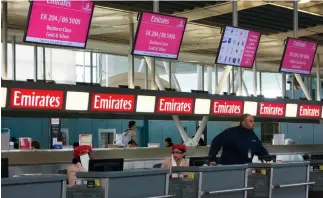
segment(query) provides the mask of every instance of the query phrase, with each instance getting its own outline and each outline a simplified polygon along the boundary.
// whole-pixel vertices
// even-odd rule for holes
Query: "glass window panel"
[[[21,45],[17,44],[19,45],[16,45],[16,79],[19,80],[34,79],[34,48],[33,46]],[[10,52],[11,56],[10,54],[11,57],[8,60],[9,65],[10,65],[12,61],[12,57],[11,44],[10,45],[8,48],[8,55]],[[11,68],[11,72],[8,76],[12,76],[12,66],[10,66]]]

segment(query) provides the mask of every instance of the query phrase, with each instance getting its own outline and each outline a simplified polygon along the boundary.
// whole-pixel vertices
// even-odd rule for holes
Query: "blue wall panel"
[[[18,118],[20,119],[14,118],[1,118],[1,128],[9,128],[11,137],[17,137],[15,138],[24,137],[30,137],[34,140],[36,140],[40,142],[42,148],[48,148],[48,132],[49,126],[48,119],[44,118]]]
[[[62,128],[68,128],[70,140],[69,145],[78,140],[78,135],[84,133],[92,133],[94,146],[98,147],[98,129],[116,129],[117,133],[121,133],[127,129],[129,120],[118,120],[96,119],[85,119],[62,119],[61,122]],[[40,142],[43,148],[48,148],[48,133],[49,127],[47,118],[1,118],[2,122],[2,128],[9,128],[11,131],[11,136],[20,137],[30,137]],[[147,121],[137,120],[138,137],[144,146],[146,142],[155,143],[160,143],[161,146],[164,146],[164,138],[171,137],[174,143],[182,143],[181,137],[173,120],[155,120]],[[323,144],[323,124],[281,123],[280,126],[280,132],[285,134],[285,138],[291,138],[295,140],[297,144]],[[236,122],[220,122],[210,121],[207,125],[207,144],[210,144],[214,137],[227,128],[238,125]],[[195,121],[182,121],[183,126],[187,132],[189,137],[191,137],[195,134],[197,122]],[[261,123],[256,123],[255,133],[260,137]]]

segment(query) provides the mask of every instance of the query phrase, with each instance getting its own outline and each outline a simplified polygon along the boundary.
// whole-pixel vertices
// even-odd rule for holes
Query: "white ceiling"
[[[136,27],[137,19],[137,13],[96,6],[94,13],[90,33],[90,38],[88,44],[88,49],[108,53],[120,55],[128,55],[130,48],[128,43],[129,37],[129,25],[132,21]],[[189,22],[187,26],[179,59],[179,61],[213,65],[216,54],[215,52],[218,46],[221,37],[219,28]],[[288,32],[267,36],[263,35],[261,41],[257,55],[257,69],[263,71],[277,72],[279,68],[279,64],[283,51],[283,41],[288,36],[293,36],[293,32]],[[23,31],[25,27],[28,11],[29,3],[25,1],[8,2],[9,36],[9,42],[12,34],[17,36],[18,42],[22,42]],[[205,8],[200,8],[174,14],[178,16],[187,17],[189,21],[206,18],[211,16],[215,16],[232,12],[232,3],[224,3],[224,4],[209,6]],[[303,11],[318,15],[323,16],[323,1],[310,2],[312,3],[299,4],[299,9]],[[238,1],[238,8],[240,10],[260,6],[268,3],[270,1]],[[299,30],[299,36],[306,36],[319,33],[323,33],[323,21],[321,25],[307,29]],[[323,46],[319,46],[318,51],[321,57],[320,63],[321,67],[320,73],[323,77]],[[292,3],[279,1],[270,3],[292,9]],[[316,71],[314,68],[312,74]]]

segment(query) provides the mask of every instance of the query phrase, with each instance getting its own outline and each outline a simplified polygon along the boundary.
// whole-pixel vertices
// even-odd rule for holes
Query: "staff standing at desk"
[[[235,127],[229,128],[224,131],[215,137],[212,142],[209,152],[210,161],[210,165],[216,165],[216,156],[222,147],[222,154],[220,160],[220,164],[227,165],[240,164],[251,163],[254,155],[263,156],[267,156],[268,152],[263,146],[261,142],[254,132],[253,130],[255,126],[254,119],[250,114],[245,114],[241,116],[240,125]]]

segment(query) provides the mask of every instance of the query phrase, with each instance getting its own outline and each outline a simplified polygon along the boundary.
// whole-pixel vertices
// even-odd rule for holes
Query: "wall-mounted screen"
[[[148,56],[160,58],[177,59],[179,54],[180,49],[187,21],[186,18],[177,17],[155,13],[146,12],[142,12],[140,16],[139,23],[137,29],[134,43],[132,53],[134,55]]]
[[[86,0],[78,1],[65,0],[63,1],[56,1],[52,0],[42,1],[31,1],[28,18],[26,32],[25,31],[24,41],[28,42],[52,45],[73,47],[80,48],[86,48],[86,45],[94,7],[94,2]]]
[[[309,41],[302,40],[294,38],[287,38],[285,48],[281,62],[280,68],[280,72],[287,72],[292,73],[305,74],[307,75],[311,73],[312,67],[314,60],[317,48],[317,43]]]
[[[226,26],[222,35],[219,48],[218,53],[216,60],[216,64],[220,64],[236,66],[247,68],[252,68],[254,63],[255,58],[259,44],[261,36],[261,32],[253,31],[234,27]]]

